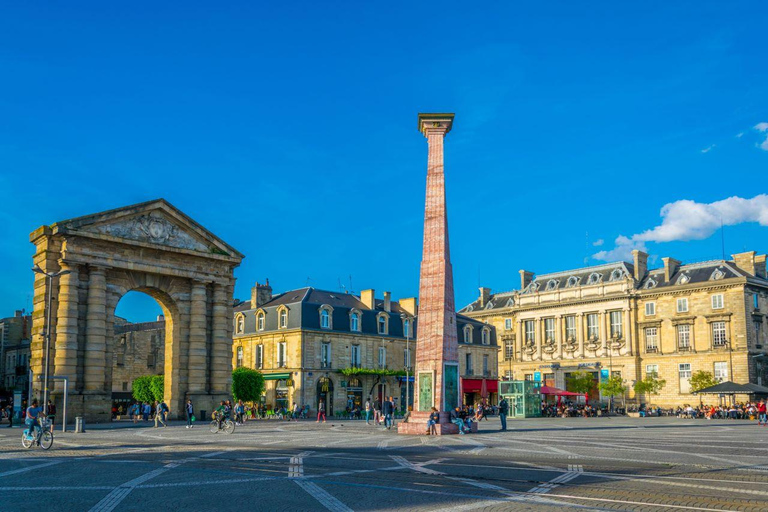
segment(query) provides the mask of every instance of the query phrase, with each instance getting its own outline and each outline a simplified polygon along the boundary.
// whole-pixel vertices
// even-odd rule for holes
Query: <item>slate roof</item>
[[[712,260],[708,261],[700,262],[680,266],[677,270],[671,277],[669,282],[665,282],[663,268],[655,269],[649,271],[639,284],[638,288],[646,290],[654,289],[686,284],[692,284],[737,277],[751,277],[751,275],[737,267],[731,262],[723,260]]]

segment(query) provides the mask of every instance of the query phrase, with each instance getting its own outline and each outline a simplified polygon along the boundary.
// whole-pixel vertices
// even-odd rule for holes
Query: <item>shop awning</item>
[[[274,373],[270,374],[264,374],[264,379],[267,380],[285,380],[290,378],[291,377],[291,373]]]
[[[483,388],[483,381],[485,381],[486,387],[486,391],[489,393],[498,393],[498,381],[493,379],[470,379],[462,378],[462,391],[465,393],[482,392]]]
[[[540,394],[544,395],[567,396],[586,396],[586,394],[566,391],[561,389],[549,386],[541,386],[540,390]]]

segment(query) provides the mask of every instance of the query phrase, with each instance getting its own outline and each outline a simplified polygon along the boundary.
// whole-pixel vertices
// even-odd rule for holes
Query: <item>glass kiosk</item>
[[[541,417],[541,396],[540,394],[541,382],[522,380],[515,381],[503,381],[499,382],[499,395],[507,400],[509,404],[509,417],[520,418]]]

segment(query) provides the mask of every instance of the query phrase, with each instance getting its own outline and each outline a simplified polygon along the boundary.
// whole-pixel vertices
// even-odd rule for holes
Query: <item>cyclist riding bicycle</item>
[[[219,429],[221,429],[224,421],[229,418],[230,414],[230,410],[229,406],[224,402],[226,401],[221,401],[219,406],[215,411]]]
[[[45,417],[45,413],[44,413],[42,408],[38,406],[38,401],[34,399],[31,403],[30,407],[27,408],[26,413],[26,417],[25,424],[28,429],[28,439],[31,440],[35,439],[35,430],[38,426],[38,421],[40,417]]]

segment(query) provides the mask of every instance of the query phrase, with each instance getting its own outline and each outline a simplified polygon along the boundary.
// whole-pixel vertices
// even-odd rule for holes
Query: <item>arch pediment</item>
[[[136,242],[209,254],[216,254],[241,259],[243,255],[165,200],[159,199],[134,205],[58,222],[50,226],[54,234],[58,233],[102,237],[132,242]]]

